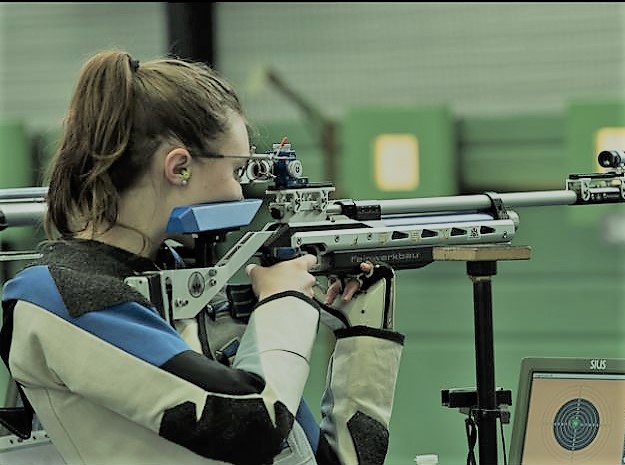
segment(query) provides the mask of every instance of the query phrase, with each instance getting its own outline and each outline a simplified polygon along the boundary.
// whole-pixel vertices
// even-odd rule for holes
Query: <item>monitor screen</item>
[[[546,465],[555,464],[582,464],[625,465],[625,359],[577,358],[525,358],[522,362],[515,408],[512,413],[514,418],[510,451],[510,463],[527,465],[534,464]]]

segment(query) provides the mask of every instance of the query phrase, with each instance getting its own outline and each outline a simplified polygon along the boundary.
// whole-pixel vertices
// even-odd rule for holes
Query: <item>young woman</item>
[[[95,54],[84,64],[66,117],[61,145],[50,166],[45,226],[50,240],[42,245],[42,257],[5,284],[3,298],[2,352],[10,372],[67,464],[121,465],[230,463],[239,464],[382,464],[387,452],[389,424],[403,337],[390,328],[357,326],[336,330],[336,343],[321,409],[322,421],[318,426],[302,397],[309,370],[309,360],[319,325],[321,305],[313,297],[314,278],[309,271],[317,260],[311,254],[268,267],[253,264],[246,268],[259,301],[245,326],[232,363],[215,359],[215,344],[197,324],[170,326],[141,294],[126,284],[123,279],[165,266],[166,231],[170,213],[176,206],[243,199],[238,173],[246,164],[249,145],[246,118],[233,88],[207,65],[169,58],[140,63],[123,51],[109,50]],[[362,298],[353,283],[344,290],[343,299]],[[340,291],[333,286],[327,294],[330,304]],[[228,301],[221,301],[218,308],[227,309]],[[219,335],[219,325],[207,333]]]

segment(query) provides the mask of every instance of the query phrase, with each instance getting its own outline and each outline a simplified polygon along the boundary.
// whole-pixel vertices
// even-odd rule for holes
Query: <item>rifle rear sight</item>
[[[291,144],[284,141],[281,144],[272,144],[272,149],[265,152],[265,155],[254,156],[248,165],[244,175],[242,182],[273,181],[273,188],[281,188],[304,187],[308,184],[308,178],[303,176],[303,166],[300,160],[297,160],[295,151],[291,149]]]

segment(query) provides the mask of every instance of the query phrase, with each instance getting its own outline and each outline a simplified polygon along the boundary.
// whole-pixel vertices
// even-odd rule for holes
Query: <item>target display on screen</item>
[[[553,434],[555,439],[563,449],[573,452],[582,449],[590,445],[596,437],[599,430],[600,421],[599,414],[592,402],[586,399],[578,398],[568,402],[560,408],[556,414],[553,424]]]
[[[513,427],[513,440],[511,446],[511,463],[527,465],[536,464],[542,465],[575,464],[625,465],[625,371],[618,373],[585,368],[585,372],[565,371],[533,371],[527,382],[521,383],[521,390],[514,414],[518,415]]]
[[[608,380],[597,377],[577,378],[556,377],[537,374],[533,380],[530,401],[531,408],[528,412],[526,437],[522,464],[579,464],[584,463],[623,464],[623,450],[625,438],[625,379],[616,379]]]

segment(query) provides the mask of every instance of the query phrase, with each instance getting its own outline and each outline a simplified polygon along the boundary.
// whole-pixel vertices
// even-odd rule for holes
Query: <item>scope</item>
[[[608,168],[617,168],[625,165],[625,151],[619,150],[606,150],[600,152],[598,156],[598,162],[601,167]]]

